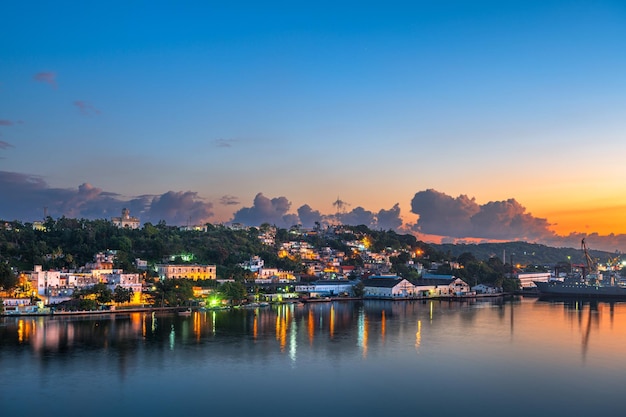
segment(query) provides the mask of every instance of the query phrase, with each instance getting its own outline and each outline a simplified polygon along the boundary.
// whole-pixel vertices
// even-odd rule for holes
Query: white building
[[[363,281],[364,287],[364,296],[370,298],[387,298],[391,299],[416,297],[418,294],[415,286],[405,279],[400,278],[396,279],[390,278],[371,278]]]
[[[533,288],[537,286],[534,283],[535,281],[540,282],[547,282],[550,280],[551,274],[548,272],[544,273],[521,273],[516,276],[519,280],[522,288]]]
[[[123,208],[121,217],[112,217],[112,223],[116,226],[120,228],[124,228],[137,229],[140,227],[140,222],[139,218],[130,216],[130,212],[127,208]]]
[[[102,277],[106,282],[109,288],[113,290],[118,286],[127,289],[131,289],[135,293],[140,293],[142,289],[142,282],[139,274],[135,273],[111,273],[113,274],[108,274]]]
[[[478,284],[471,288],[471,290],[478,294],[498,294],[503,292],[502,289],[491,285],[485,284]]]
[[[216,265],[183,264],[158,264],[157,269],[158,275],[160,279],[180,279],[205,280],[209,279],[214,280],[217,278],[216,273]]]
[[[62,286],[61,279],[61,275],[60,271],[43,271],[41,265],[35,265],[34,270],[30,275],[31,282],[36,282],[37,291],[38,295],[45,296],[45,297],[49,296],[51,292],[54,288],[58,288]]]
[[[435,297],[450,297],[471,295],[474,294],[468,284],[460,278],[448,275],[442,275],[440,278],[434,275],[429,275],[429,278],[419,279],[416,283],[416,287],[420,294],[424,296]]]
[[[347,280],[319,280],[306,285],[299,285],[295,287],[295,291],[301,293],[307,293],[312,297],[338,296],[341,295],[352,295],[355,282]]]
[[[242,263],[239,265],[243,268],[251,271],[252,272],[257,272],[264,267],[264,260],[262,259],[258,256],[254,256],[250,258],[250,260]]]

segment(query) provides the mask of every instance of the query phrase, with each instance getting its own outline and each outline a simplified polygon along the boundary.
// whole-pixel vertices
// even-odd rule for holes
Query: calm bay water
[[[194,312],[189,318],[170,314],[137,313],[113,316],[58,318],[57,317],[0,318],[0,413],[6,415],[42,413],[53,416],[172,416],[228,414],[233,415],[365,416],[410,415],[454,416],[601,415],[622,412],[621,394],[626,384],[626,303],[568,301],[564,302],[520,298],[511,300],[496,299],[462,302],[426,301],[395,302],[387,301],[343,302],[275,306],[253,310]]]

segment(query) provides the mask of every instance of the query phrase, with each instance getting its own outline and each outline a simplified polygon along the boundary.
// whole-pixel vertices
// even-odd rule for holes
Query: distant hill
[[[474,257],[480,260],[486,260],[495,256],[507,263],[511,264],[551,266],[555,265],[560,262],[571,262],[575,264],[584,264],[584,255],[582,249],[568,248],[556,248],[543,245],[523,242],[506,242],[501,243],[461,244],[430,244],[433,248],[442,253],[455,257],[467,252],[472,253]],[[596,262],[603,263],[616,256],[616,254],[603,251],[589,250],[590,255]]]

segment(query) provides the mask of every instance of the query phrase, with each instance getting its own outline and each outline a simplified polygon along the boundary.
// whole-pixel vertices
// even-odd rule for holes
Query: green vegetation
[[[218,278],[233,279],[238,284],[252,278],[253,274],[238,265],[254,256],[260,256],[268,267],[302,273],[306,271],[305,262],[297,255],[279,256],[280,244],[291,240],[304,241],[317,249],[328,248],[345,253],[342,265],[361,267],[367,262],[361,251],[355,249],[354,242],[373,252],[387,257],[391,265],[391,271],[411,281],[419,279],[419,272],[413,267],[418,263],[429,269],[435,264],[437,274],[452,274],[463,279],[471,285],[486,283],[509,289],[515,289],[518,282],[508,277],[518,270],[518,264],[530,272],[570,268],[573,261],[581,259],[581,249],[567,248],[555,248],[521,242],[470,244],[427,244],[410,235],[402,235],[393,231],[371,230],[364,226],[342,226],[336,229],[323,229],[319,224],[312,233],[300,234],[295,226],[289,229],[274,228],[268,224],[246,230],[234,230],[224,226],[207,224],[207,231],[183,231],[161,222],[155,225],[148,223],[141,229],[122,229],[105,220],[70,219],[63,217],[56,220],[48,217],[44,223],[44,230],[34,230],[31,223],[9,222],[0,223],[0,289],[14,288],[18,283],[15,271],[32,269],[34,265],[42,265],[44,269],[75,269],[92,261],[96,253],[108,250],[116,250],[115,267],[130,272],[137,272],[133,263],[136,258],[147,260],[150,268],[173,257],[178,262],[190,261],[202,264],[216,264]],[[179,280],[155,283],[156,290],[152,295],[156,305],[182,305],[192,296],[192,285],[216,287],[216,282],[189,282]],[[104,304],[113,301],[124,303],[131,299],[132,292],[117,290],[109,293],[96,286],[93,294],[78,293],[76,299]],[[217,289],[223,296],[236,302],[246,296],[244,287],[230,283]],[[263,244],[258,236],[273,230],[276,244],[272,245]],[[592,256],[598,259],[610,259],[611,254],[593,251]],[[155,274],[149,268],[148,279]]]
[[[18,281],[17,277],[13,271],[12,271],[10,266],[7,262],[0,259],[0,290],[5,289],[9,289],[13,288],[17,285]]]

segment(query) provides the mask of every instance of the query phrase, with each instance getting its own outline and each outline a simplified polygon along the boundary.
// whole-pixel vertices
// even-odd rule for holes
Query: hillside
[[[464,253],[468,252],[473,254],[475,258],[482,260],[487,260],[492,257],[497,257],[502,260],[505,256],[504,262],[510,264],[531,265],[552,266],[558,263],[569,263],[580,264],[584,263],[584,256],[583,251],[579,248],[556,248],[543,245],[523,242],[507,242],[501,243],[461,244],[430,244],[434,249],[440,252],[448,255],[448,257],[455,258]],[[590,250],[590,254],[596,261],[604,263],[617,255],[609,252]]]

